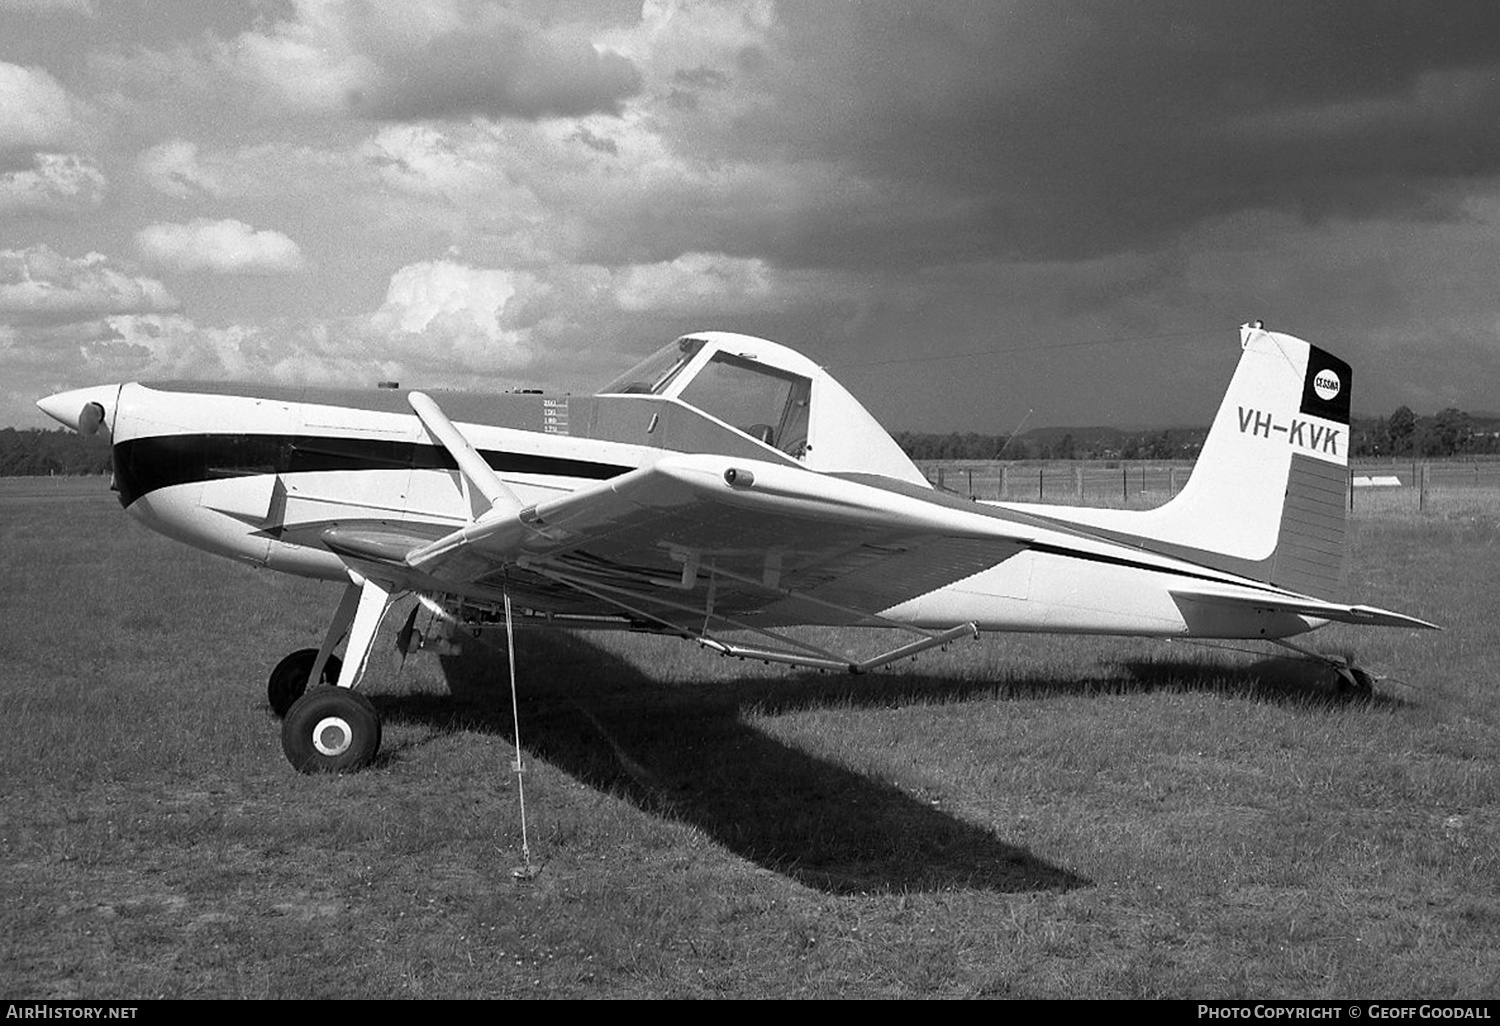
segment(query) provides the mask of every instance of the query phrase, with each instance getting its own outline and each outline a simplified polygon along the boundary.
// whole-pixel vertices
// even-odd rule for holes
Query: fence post
[[[1006,467],[1002,464],[999,469],[999,478],[997,499],[1001,501],[1005,500],[1006,480]]]
[[[1038,499],[1041,500],[1044,496],[1044,467],[1038,467]]]
[[[1075,482],[1075,495],[1078,502],[1082,502],[1084,494],[1082,464],[1075,462],[1073,466],[1073,470]]]
[[[1427,502],[1428,486],[1428,465],[1425,461],[1420,467],[1419,502],[1419,511],[1425,512]]]

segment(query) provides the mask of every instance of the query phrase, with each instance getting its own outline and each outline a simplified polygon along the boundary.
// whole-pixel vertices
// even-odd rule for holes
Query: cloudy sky
[[[1483,2],[1069,0],[933,2],[810,0],[422,0],[0,0],[0,425],[42,426],[36,396],[101,381],[186,377],[328,383],[588,390],[676,335],[703,327],[752,332],[798,347],[831,369],[892,429],[995,431],[1058,424],[1206,423],[1238,355],[1237,324],[1252,318],[1326,346],[1355,363],[1355,413],[1500,408],[1500,7]]]

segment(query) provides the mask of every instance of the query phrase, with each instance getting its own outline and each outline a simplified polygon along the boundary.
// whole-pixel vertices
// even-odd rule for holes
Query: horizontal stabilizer
[[[1222,607],[1227,606],[1249,611],[1283,612],[1325,620],[1363,626],[1384,626],[1442,630],[1440,626],[1408,615],[1365,605],[1349,605],[1283,594],[1249,594],[1242,592],[1219,592],[1206,589],[1185,590],[1173,588],[1171,595],[1180,603],[1203,603]]]

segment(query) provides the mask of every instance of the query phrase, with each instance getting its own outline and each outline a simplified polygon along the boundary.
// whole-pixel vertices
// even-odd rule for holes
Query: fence
[[[1194,461],[1031,461],[923,460],[915,462],[930,482],[945,490],[982,500],[1147,508],[1165,503],[1187,483]],[[1465,493],[1476,498],[1482,490],[1500,491],[1500,459],[1450,460],[1355,460],[1350,467],[1350,508],[1357,508],[1364,497],[1400,495],[1418,509],[1425,508],[1433,493]]]

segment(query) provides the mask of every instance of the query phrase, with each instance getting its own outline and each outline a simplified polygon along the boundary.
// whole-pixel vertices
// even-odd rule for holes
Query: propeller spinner
[[[86,436],[97,434],[102,428],[108,431],[113,420],[114,408],[120,385],[103,385],[57,393],[39,400],[35,404],[48,416]]]

